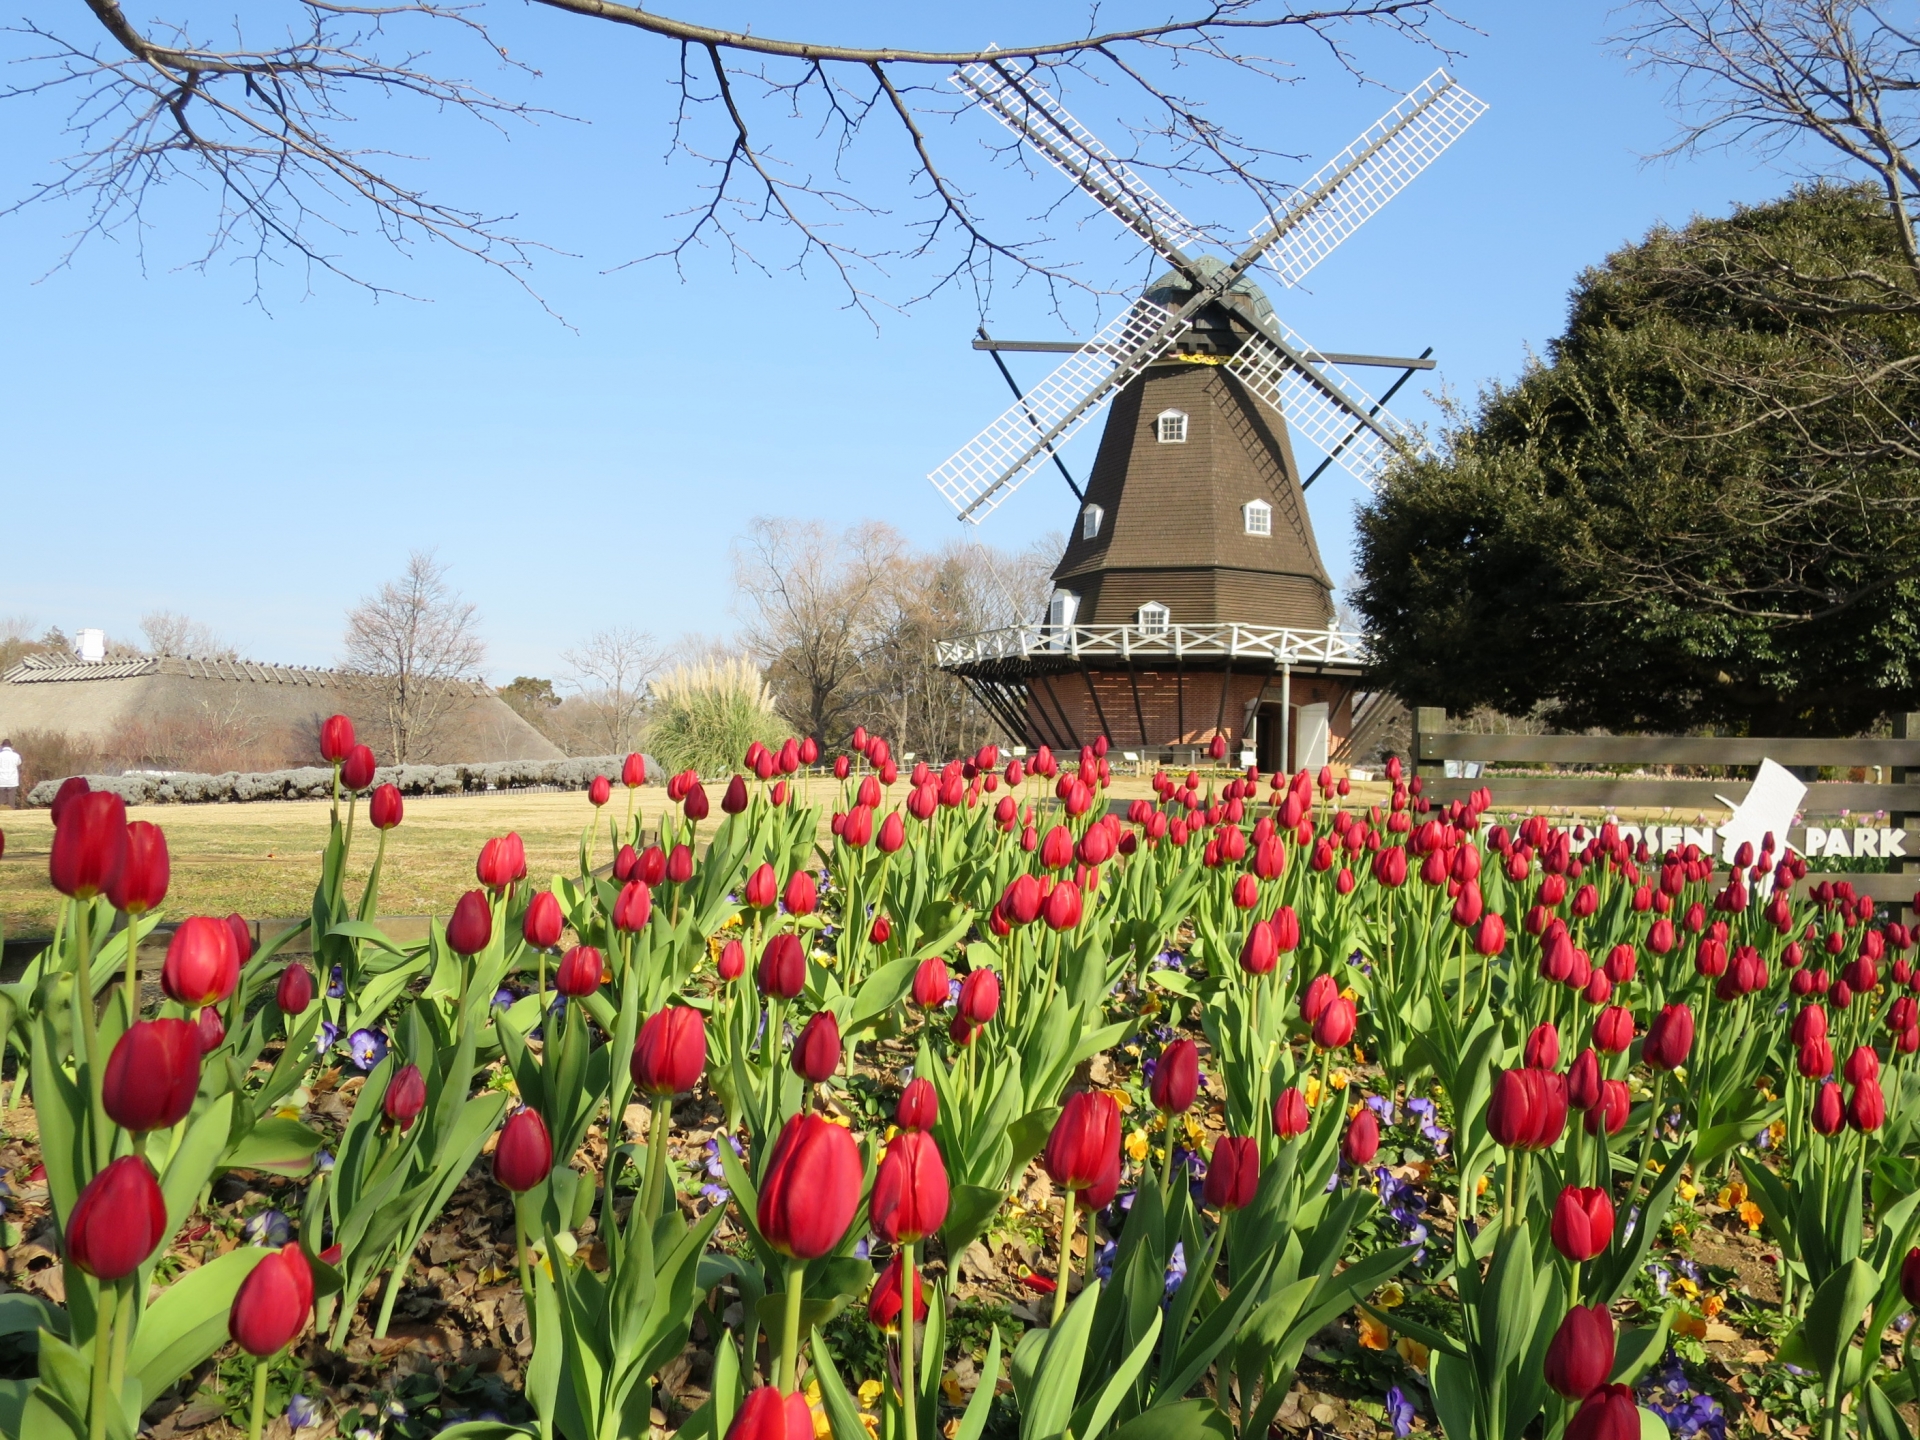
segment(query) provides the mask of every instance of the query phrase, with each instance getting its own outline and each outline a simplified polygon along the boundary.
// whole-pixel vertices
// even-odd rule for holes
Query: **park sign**
[[[1784,832],[1787,846],[1809,857],[1824,856],[1834,858],[1908,858],[1907,832],[1904,828],[1860,824],[1828,827],[1819,825],[1795,826]],[[1617,827],[1622,839],[1634,847],[1644,840],[1650,853],[1656,855],[1691,844],[1706,852],[1714,851],[1718,842],[1717,828],[1707,825],[1687,826],[1659,823],[1644,824],[1619,823]]]

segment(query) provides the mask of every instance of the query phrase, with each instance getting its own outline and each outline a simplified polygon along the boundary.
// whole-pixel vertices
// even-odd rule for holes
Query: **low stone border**
[[[253,773],[86,776],[90,787],[118,794],[130,804],[219,803],[328,798],[332,792],[332,771],[325,767],[303,767],[294,769]],[[452,795],[537,786],[584,790],[598,774],[617,781],[625,756],[602,756],[549,761],[515,761],[383,767],[375,771],[375,784],[394,784],[406,795]],[[26,799],[29,806],[50,806],[62,781],[46,780],[33,787]],[[665,783],[656,766],[648,760],[649,783]]]

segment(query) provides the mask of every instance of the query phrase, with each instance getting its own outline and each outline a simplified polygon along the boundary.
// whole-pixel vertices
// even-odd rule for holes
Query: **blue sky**
[[[500,36],[542,76],[477,75],[574,117],[496,136],[465,124],[398,117],[398,141],[447,199],[518,215],[514,228],[554,245],[531,278],[567,323],[558,323],[511,285],[447,250],[394,253],[347,241],[362,270],[427,300],[382,299],[292,270],[269,276],[260,306],[245,266],[180,267],[206,226],[203,199],[183,189],[158,204],[145,258],[127,241],[88,244],[69,268],[53,268],[80,213],[42,206],[0,222],[0,416],[0,614],[131,635],[145,610],[183,610],[261,659],[326,664],[337,655],[343,610],[422,547],[433,547],[482,614],[493,676],[558,673],[558,653],[601,625],[638,624],[662,636],[731,629],[728,544],[754,514],[886,520],[929,547],[960,530],[923,475],[1001,410],[1009,399],[988,358],[970,350],[976,298],[956,289],[874,324],[821,276],[736,269],[718,252],[694,253],[681,276],[664,263],[614,268],[661,243],[668,213],[697,199],[690,168],[662,163],[672,53],[659,42],[541,9],[498,3]],[[1778,193],[1787,178],[1743,153],[1647,163],[1671,132],[1660,81],[1629,73],[1602,43],[1620,20],[1585,0],[1459,0],[1456,74],[1493,108],[1450,152],[1276,308],[1313,343],[1329,349],[1414,354],[1431,344],[1442,367],[1425,380],[1464,396],[1513,373],[1558,330],[1574,275],[1651,226]],[[1082,9],[984,2],[903,23],[898,6],[708,4],[689,16],[865,43],[968,44],[1071,31]],[[1294,85],[1224,84],[1208,98],[1252,138],[1307,158],[1287,174],[1303,177],[1392,103],[1299,44]],[[10,101],[0,196],[21,195],[66,148],[54,103]],[[977,146],[992,134],[976,115],[937,136],[1002,215],[1034,215],[1054,191],[993,170]],[[1068,524],[1072,497],[1043,471],[982,527],[981,538],[1012,548]],[[1053,219],[1059,249],[1109,283],[1145,273],[1104,217]],[[988,324],[1000,335],[1048,339],[1096,323],[1089,304],[1056,317],[1031,289],[996,292]],[[1309,497],[1330,573],[1347,577],[1358,486],[1332,469]],[[1374,74],[1404,91],[1431,71],[1437,58],[1404,43],[1366,40],[1362,56]],[[1432,420],[1435,409],[1410,386],[1393,407],[1408,420]],[[1069,101],[1099,132],[1114,122],[1093,94]],[[1236,218],[1245,205],[1198,194],[1181,203]],[[190,13],[187,0],[139,0],[131,12]],[[909,295],[926,274],[901,266],[889,294]],[[1015,357],[1021,380],[1038,380],[1046,362]],[[753,240],[777,260],[790,242],[767,233]],[[1085,473],[1094,431],[1068,460]],[[891,177],[884,151],[862,173]],[[65,27],[87,35],[77,4]]]

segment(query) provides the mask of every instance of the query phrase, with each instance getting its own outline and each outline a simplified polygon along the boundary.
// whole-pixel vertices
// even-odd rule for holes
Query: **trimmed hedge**
[[[253,773],[87,776],[90,787],[118,794],[130,804],[217,803],[329,798],[332,790],[332,771],[322,766]],[[519,761],[383,767],[375,771],[375,784],[392,783],[408,796],[462,794],[538,785],[583,791],[597,774],[617,781],[625,756],[602,756],[549,761]],[[46,780],[33,787],[26,800],[30,806],[50,806],[62,781]],[[665,783],[656,766],[648,759],[649,783]]]

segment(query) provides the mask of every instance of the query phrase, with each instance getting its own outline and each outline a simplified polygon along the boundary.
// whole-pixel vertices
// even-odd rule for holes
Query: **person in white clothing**
[[[22,762],[22,756],[12,747],[10,739],[0,739],[0,808],[18,808]]]

